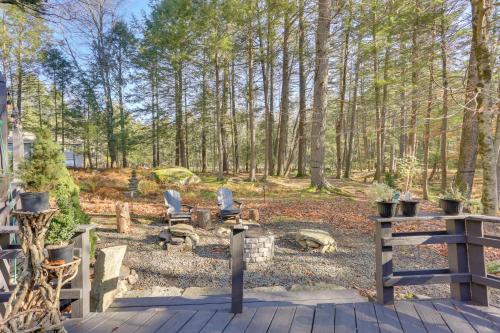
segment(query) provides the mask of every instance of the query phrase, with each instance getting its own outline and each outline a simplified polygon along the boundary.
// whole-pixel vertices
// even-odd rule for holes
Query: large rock
[[[201,179],[188,169],[180,167],[173,167],[171,168],[166,168],[154,170],[152,173],[152,178],[158,182],[164,184],[174,183],[178,184],[185,185],[193,184],[201,182]]]
[[[169,232],[174,236],[186,237],[195,234],[193,226],[186,224],[179,223],[168,227]]]
[[[122,266],[122,262],[127,248],[126,244],[121,246],[117,246],[105,248],[98,252],[94,272],[94,280],[92,281],[91,298],[91,311],[96,312],[102,312],[106,311],[113,301],[119,291],[117,288],[120,277],[120,271]]]
[[[320,230],[308,229],[300,229],[296,234],[295,238],[298,243],[305,249],[310,250],[318,250],[322,253],[328,253],[336,251],[336,243],[332,236],[328,232]]]

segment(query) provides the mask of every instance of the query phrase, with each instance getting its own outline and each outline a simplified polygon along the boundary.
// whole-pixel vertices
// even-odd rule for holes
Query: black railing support
[[[230,249],[231,253],[232,287],[232,293],[231,312],[235,314],[238,313],[242,313],[243,307],[243,272],[244,268],[243,257],[243,253],[245,234],[245,230],[249,228],[241,224],[237,224],[232,227],[231,240],[231,245]]]

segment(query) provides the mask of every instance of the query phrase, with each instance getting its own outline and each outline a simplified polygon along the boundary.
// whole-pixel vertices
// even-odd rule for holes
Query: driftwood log
[[[63,318],[59,310],[60,302],[59,296],[62,287],[76,276],[80,259],[76,257],[73,262],[58,266],[49,265],[44,255],[44,241],[50,222],[58,210],[50,209],[43,212],[36,213],[16,211],[12,213],[19,223],[21,247],[24,254],[23,267],[16,286],[7,304],[4,318],[0,323],[0,333],[26,332],[44,332],[52,330],[59,333],[66,332],[63,326]]]
[[[129,233],[131,221],[129,209],[129,204],[125,202],[117,202],[115,208],[116,208],[117,228],[117,232],[120,233],[125,233],[125,234]]]

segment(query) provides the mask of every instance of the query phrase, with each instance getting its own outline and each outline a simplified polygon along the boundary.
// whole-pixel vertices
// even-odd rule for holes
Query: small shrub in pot
[[[412,217],[417,215],[418,213],[419,205],[419,201],[412,198],[412,196],[411,192],[405,192],[399,202],[400,204],[401,211],[403,216]]]
[[[458,187],[451,186],[440,198],[440,205],[443,211],[447,215],[458,215],[462,214],[462,213],[466,199],[467,190],[462,190]]]
[[[369,190],[369,195],[372,199],[377,205],[378,211],[380,216],[386,218],[395,216],[397,209],[399,193],[387,185],[383,183],[376,183],[372,184]]]

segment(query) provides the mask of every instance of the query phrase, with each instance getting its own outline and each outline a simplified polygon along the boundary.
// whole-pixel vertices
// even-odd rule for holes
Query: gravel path
[[[373,295],[375,290],[374,281],[374,248],[372,235],[351,230],[333,230],[330,224],[292,221],[278,221],[264,225],[276,235],[275,256],[273,262],[260,264],[251,264],[245,274],[245,288],[280,286],[290,288],[294,285],[332,284],[347,288],[359,288]],[[184,288],[193,287],[201,287],[226,288],[230,286],[230,272],[228,262],[229,240],[218,237],[213,230],[195,229],[200,236],[200,242],[194,252],[175,246],[167,252],[158,243],[157,237],[163,225],[155,224],[133,224],[131,234],[117,234],[113,228],[100,227],[97,231],[99,237],[98,248],[119,245],[129,245],[124,263],[139,274],[139,280],[134,289],[149,289],[155,286]],[[447,259],[428,247],[399,247],[394,256],[394,268],[416,269],[429,268],[447,268]],[[338,249],[336,253],[326,254],[304,252],[293,240],[291,233],[301,228],[315,228],[329,231],[337,241]],[[449,287],[445,285],[398,287],[395,295],[400,299],[406,295],[428,296],[435,298],[449,296]],[[499,298],[496,293],[493,297],[493,303],[498,304]]]

